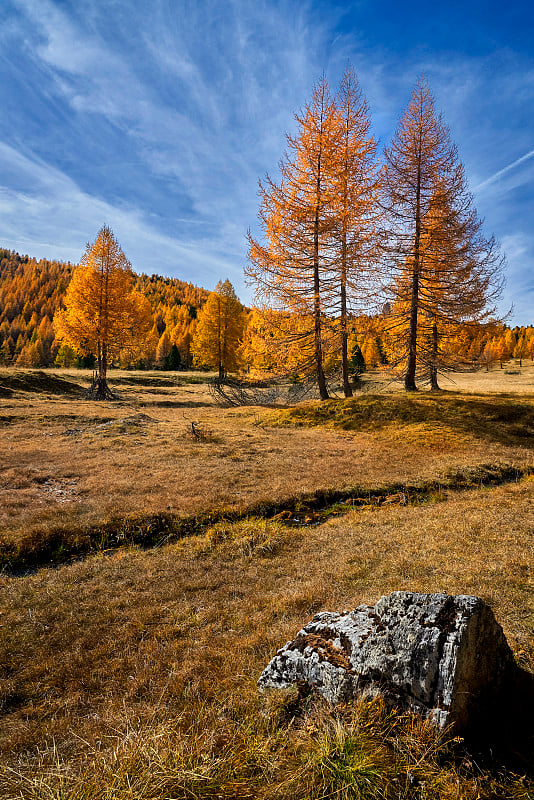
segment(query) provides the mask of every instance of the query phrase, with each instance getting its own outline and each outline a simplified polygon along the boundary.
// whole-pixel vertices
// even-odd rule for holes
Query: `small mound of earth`
[[[0,397],[11,397],[14,391],[20,391],[40,393],[61,394],[80,395],[85,391],[83,387],[73,381],[50,374],[40,370],[35,371],[15,372],[14,373],[8,372],[0,375]]]
[[[63,431],[63,435],[68,436],[75,436],[87,433],[110,434],[116,434],[139,433],[139,428],[145,425],[152,424],[158,424],[158,420],[153,418],[146,414],[140,412],[123,418],[97,418],[93,420],[80,420],[86,423],[82,426],[79,425],[73,428],[68,428]]]

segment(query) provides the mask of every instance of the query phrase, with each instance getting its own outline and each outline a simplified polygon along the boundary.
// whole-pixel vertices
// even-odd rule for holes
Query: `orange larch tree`
[[[332,171],[333,195],[331,244],[335,254],[333,267],[338,287],[332,311],[339,320],[341,347],[341,364],[343,389],[346,397],[352,396],[348,364],[348,323],[349,311],[356,312],[369,304],[372,287],[376,283],[373,266],[376,261],[377,239],[377,226],[380,216],[379,204],[381,181],[379,163],[376,157],[376,143],[370,132],[370,118],[367,103],[363,96],[354,71],[349,67],[344,74],[336,98],[336,113],[338,148],[335,152],[333,162],[325,165],[325,169]]]
[[[296,116],[297,132],[295,136],[286,135],[288,150],[279,164],[281,179],[277,184],[268,174],[258,190],[261,200],[258,214],[264,240],[259,242],[249,233],[249,260],[245,272],[256,293],[256,303],[284,312],[286,317],[308,321],[304,330],[300,323],[294,336],[299,340],[303,367],[312,364],[321,399],[328,399],[328,392],[324,367],[325,337],[329,332],[325,314],[331,305],[333,254],[328,242],[333,223],[332,209],[333,205],[332,166],[339,143],[339,129],[335,105],[324,77],[314,89],[312,101]]]
[[[110,364],[123,351],[128,350],[132,353],[148,334],[151,324],[150,306],[145,297],[134,288],[135,277],[130,264],[109,227],[103,226],[94,243],[88,244],[85,253],[68,286],[64,301],[65,307],[56,314],[54,321],[58,339],[74,347],[82,355],[94,354],[97,358],[98,371],[91,389],[92,396],[96,399],[105,399],[113,397],[107,383],[107,371]]]
[[[416,390],[417,332],[420,304],[421,254],[424,226],[438,182],[446,189],[459,179],[456,173],[456,151],[450,140],[449,132],[435,111],[433,97],[428,87],[421,81],[416,88],[389,147],[385,149],[384,183],[387,200],[389,231],[389,255],[396,261],[397,275],[392,285],[395,303],[393,307],[397,313],[391,318],[397,330],[403,327],[395,318],[400,313],[407,321],[405,385],[406,390]]]
[[[451,205],[447,194],[441,196],[438,188],[436,203],[431,205],[422,248],[420,296],[422,313],[421,326],[424,344],[419,353],[419,359],[427,373],[432,391],[438,389],[438,371],[466,368],[466,362],[443,346],[443,340],[451,337],[459,327],[484,328],[488,339],[492,337],[499,322],[495,303],[501,293],[503,285],[503,259],[493,238],[486,239],[481,232],[482,224],[473,208],[471,195],[465,190],[462,167],[460,163],[463,189],[459,191]]]
[[[199,365],[214,367],[218,370],[219,380],[223,380],[228,372],[235,371],[239,366],[240,347],[242,342],[246,320],[246,315],[243,307],[236,296],[233,286],[228,279],[223,282],[219,281],[214,292],[210,294],[198,315],[197,324],[191,345],[191,349],[195,362]]]
[[[439,339],[449,325],[481,324],[495,313],[494,303],[502,291],[502,259],[493,239],[485,239],[465,183],[464,171],[448,129],[434,108],[434,99],[427,85],[420,81],[402,118],[391,144],[385,151],[384,181],[388,219],[386,254],[395,264],[395,274],[391,284],[391,312],[388,317],[389,336],[394,342],[395,362],[403,367],[405,390],[415,390],[418,360],[426,364],[432,388],[437,388],[437,370],[440,365]]]

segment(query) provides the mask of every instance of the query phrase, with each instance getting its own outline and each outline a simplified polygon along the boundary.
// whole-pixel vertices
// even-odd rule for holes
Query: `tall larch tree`
[[[492,303],[502,289],[502,261],[492,239],[484,240],[466,187],[463,168],[447,127],[435,110],[433,96],[425,82],[421,80],[416,87],[391,143],[385,150],[384,182],[388,219],[387,257],[394,262],[396,274],[391,284],[393,300],[388,320],[389,332],[397,339],[396,363],[405,364],[404,383],[406,391],[415,390],[418,358],[426,349],[431,385],[437,389],[438,340],[439,336],[438,321],[456,322],[479,321],[490,316]],[[424,347],[425,330],[430,334]]]
[[[97,357],[98,369],[92,389],[92,396],[96,399],[106,399],[113,396],[107,384],[107,371],[110,364],[124,350],[132,351],[143,342],[151,327],[150,307],[146,298],[134,288],[134,275],[130,264],[109,227],[103,226],[93,243],[87,245],[85,253],[68,286],[64,301],[65,307],[56,314],[54,321],[58,339],[74,347],[81,355],[93,354]]]
[[[465,184],[463,167],[460,163],[459,178],[461,183],[451,206],[447,195],[442,196],[438,186],[435,200],[431,204],[422,250],[421,295],[423,346],[420,353],[420,360],[427,371],[431,389],[439,389],[438,372],[447,369],[463,369],[468,364],[447,348],[445,343],[461,328],[469,327],[477,330],[484,326],[490,339],[498,323],[496,303],[501,294],[504,282],[503,273],[504,260],[493,238],[486,238],[482,232],[482,223],[478,218]]]
[[[456,151],[450,140],[449,132],[435,111],[433,96],[424,82],[420,81],[402,118],[390,146],[385,149],[384,184],[388,218],[388,240],[387,257],[393,260],[397,273],[392,284],[394,302],[389,320],[391,329],[397,332],[398,349],[397,362],[406,361],[404,381],[406,391],[416,390],[416,375],[421,273],[421,254],[425,220],[429,219],[430,204],[439,183],[445,192],[455,183]],[[406,335],[402,332],[406,323]]]
[[[392,284],[393,297],[392,312],[389,317],[390,326],[397,334],[398,363],[406,361],[404,383],[406,391],[416,390],[416,375],[421,276],[422,246],[425,221],[429,219],[430,205],[439,183],[447,191],[455,181],[456,153],[447,129],[435,112],[433,96],[424,82],[420,81],[400,122],[390,146],[385,149],[384,185],[388,218],[388,236],[387,259],[391,258],[395,264],[396,274]]]
[[[376,157],[376,143],[370,132],[370,117],[367,102],[363,96],[354,71],[349,67],[343,76],[336,98],[337,146],[333,161],[324,168],[332,170],[333,198],[331,242],[336,255],[333,266],[339,288],[333,310],[340,323],[342,380],[345,397],[352,396],[348,360],[348,322],[349,310],[356,311],[368,304],[370,291],[373,284],[371,266],[375,260],[377,245],[380,189],[381,183],[379,163]]]
[[[234,288],[227,278],[224,282],[219,281],[214,292],[210,294],[202,308],[198,313],[197,324],[191,346],[192,353],[196,364],[212,367],[218,370],[220,380],[224,379],[227,373],[234,371],[239,367],[239,349],[243,337],[246,318],[245,312],[235,293]]]
[[[324,342],[327,331],[325,314],[331,303],[332,279],[333,254],[328,242],[333,225],[331,212],[333,192],[331,167],[339,142],[339,130],[336,107],[324,77],[314,89],[312,101],[296,116],[297,134],[286,136],[288,150],[279,164],[281,179],[279,184],[268,176],[259,184],[260,206],[258,214],[264,241],[258,241],[249,233],[249,261],[245,271],[249,281],[255,287],[257,304],[285,312],[309,323],[304,327],[300,324],[294,334],[287,334],[287,342],[299,340],[302,370],[313,369],[321,399],[329,399],[324,367]]]
[[[170,352],[172,344],[169,333],[166,329],[162,334],[158,342],[156,350],[156,362],[161,368],[165,367],[166,360]]]

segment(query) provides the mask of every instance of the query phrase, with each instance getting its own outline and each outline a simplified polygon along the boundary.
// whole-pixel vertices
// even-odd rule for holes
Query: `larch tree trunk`
[[[314,293],[314,317],[316,371],[320,398],[322,400],[329,399],[323,365],[321,318],[320,284],[319,265],[319,212],[321,201],[321,150],[319,150],[317,162],[316,203],[314,226],[314,236],[313,271]]]
[[[430,385],[432,391],[437,391],[440,389],[437,376],[438,372],[438,327],[436,318],[434,317],[432,325],[432,342],[431,347],[430,376]]]
[[[346,284],[347,280],[346,271],[346,266],[342,266],[340,286],[340,317],[341,339],[341,351],[342,379],[344,395],[347,399],[353,396],[352,389],[350,384],[348,368],[348,343],[347,320],[347,289]],[[342,255],[343,263],[346,264],[346,233],[343,231],[342,249],[344,254]]]
[[[420,254],[421,220],[421,133],[419,133],[417,160],[416,190],[415,229],[413,249],[413,263],[411,300],[409,330],[408,359],[404,384],[406,391],[416,391],[417,341],[417,329],[419,305]]]

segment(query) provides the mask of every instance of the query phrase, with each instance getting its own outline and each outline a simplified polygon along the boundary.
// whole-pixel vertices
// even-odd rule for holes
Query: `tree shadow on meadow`
[[[205,400],[193,401],[195,400],[166,400],[162,399],[152,400],[144,398],[140,401],[139,406],[145,408],[151,407],[166,408],[205,408],[209,403]]]
[[[403,425],[426,423],[439,425],[489,441],[510,445],[534,446],[534,398],[514,395],[472,395],[452,393],[442,391],[438,393],[421,393],[405,395],[364,395],[348,400],[335,400],[298,407],[287,411],[287,421],[302,425],[328,425],[346,430],[377,431],[396,424]]]
[[[11,397],[17,391],[75,396],[82,397],[87,388],[69,378],[65,378],[39,370],[34,371],[26,370],[27,371],[7,372],[0,375],[0,397]]]

